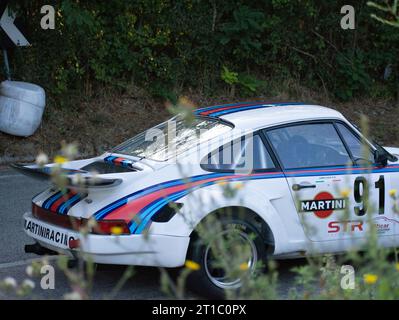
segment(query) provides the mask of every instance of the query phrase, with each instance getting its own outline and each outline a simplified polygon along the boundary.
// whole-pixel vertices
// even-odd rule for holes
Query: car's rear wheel
[[[246,219],[235,217],[225,217],[217,219],[218,228],[210,230],[208,226],[204,226],[209,230],[208,239],[202,239],[197,232],[190,242],[188,255],[188,259],[194,261],[199,265],[199,269],[190,273],[187,280],[189,288],[194,292],[204,297],[216,299],[221,299],[225,298],[228,291],[238,293],[242,288],[244,281],[254,276],[259,268],[260,262],[265,260],[266,256],[266,245],[255,223],[250,219]],[[239,272],[228,270],[223,266],[228,266],[231,264],[239,264],[238,268]],[[220,244],[225,245],[224,252],[221,251]],[[241,254],[237,262],[237,249]]]

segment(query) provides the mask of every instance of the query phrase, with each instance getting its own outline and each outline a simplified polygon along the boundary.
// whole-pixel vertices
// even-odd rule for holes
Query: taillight
[[[80,247],[80,240],[78,239],[70,239],[68,244],[70,249],[75,249]]]
[[[92,233],[102,234],[113,235],[119,235],[130,234],[130,231],[127,224],[124,220],[103,220],[99,221],[96,221],[96,226],[93,228]]]
[[[34,203],[32,203],[32,215],[36,218],[42,221],[68,229],[80,231],[82,228],[86,228],[89,223],[89,219],[72,217],[67,215],[61,215],[42,208]],[[90,233],[98,234],[111,235],[120,235],[131,234],[127,224],[124,220],[102,220],[96,222]]]

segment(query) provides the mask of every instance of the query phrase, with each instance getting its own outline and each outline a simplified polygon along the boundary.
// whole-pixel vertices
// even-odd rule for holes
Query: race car
[[[184,266],[187,260],[196,263],[190,276],[191,289],[211,297],[222,297],[227,290],[240,290],[243,275],[232,278],[215,266],[212,241],[202,241],[197,230],[210,217],[214,217],[221,227],[220,236],[238,231],[240,241],[250,249],[246,263],[246,274],[254,273],[256,264],[267,259],[286,259],[326,253],[340,253],[363,244],[372,225],[377,226],[379,245],[386,247],[399,246],[399,220],[394,211],[394,200],[390,195],[390,190],[399,188],[399,148],[385,148],[363,136],[359,129],[337,111],[326,107],[299,103],[276,103],[254,102],[213,106],[194,110],[190,117],[179,115],[140,134],[98,157],[64,163],[61,169],[66,178],[64,189],[50,184],[48,189],[32,198],[32,211],[24,214],[24,228],[26,233],[35,240],[35,244],[27,246],[27,252],[43,253],[47,249],[74,256],[85,252],[95,263],[165,267],[171,268]],[[56,163],[44,166],[15,164],[13,168],[38,179],[51,179]],[[79,227],[90,225],[89,221],[96,221],[86,234],[79,233]],[[226,197],[226,187],[235,190],[232,195]]]

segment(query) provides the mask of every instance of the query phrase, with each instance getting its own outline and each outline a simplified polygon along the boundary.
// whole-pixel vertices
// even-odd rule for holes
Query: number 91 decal
[[[357,216],[363,216],[367,213],[367,209],[368,203],[367,198],[369,195],[369,188],[367,180],[363,177],[357,177],[354,183],[354,196],[355,202],[360,205],[354,206],[354,211]],[[381,175],[378,181],[375,182],[374,187],[379,190],[378,213],[381,215],[383,215],[385,211],[385,182],[384,177],[385,176]]]

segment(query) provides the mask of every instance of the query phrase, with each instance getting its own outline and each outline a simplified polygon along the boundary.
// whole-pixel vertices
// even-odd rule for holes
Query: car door
[[[372,169],[372,160],[366,156],[354,158],[337,125],[334,121],[316,121],[312,122],[295,123],[265,130],[266,136],[282,167],[306,235],[311,241],[318,242],[333,241],[328,250],[339,250],[340,241],[345,239],[355,242],[364,239],[372,220],[387,213],[385,209],[388,201],[386,186],[386,174],[382,171]],[[376,204],[376,210],[372,207]]]
[[[360,172],[355,181],[354,190],[355,201],[361,197],[358,193],[358,188],[359,184],[366,183],[366,187],[373,190],[369,192],[372,197],[366,204],[366,210],[361,211],[361,213],[369,211],[370,215],[370,219],[374,226],[376,231],[380,238],[385,238],[388,236],[393,236],[399,233],[399,222],[398,215],[394,209],[394,203],[392,198],[389,194],[389,190],[398,189],[399,185],[399,173],[397,164],[390,164],[389,161],[386,165],[376,164],[374,162],[373,147],[367,142],[362,139],[361,134],[352,128],[349,124],[339,121],[338,120],[335,124],[354,161],[357,166],[361,166],[365,163],[373,163],[371,170]],[[398,240],[394,237],[393,239],[397,245]]]

